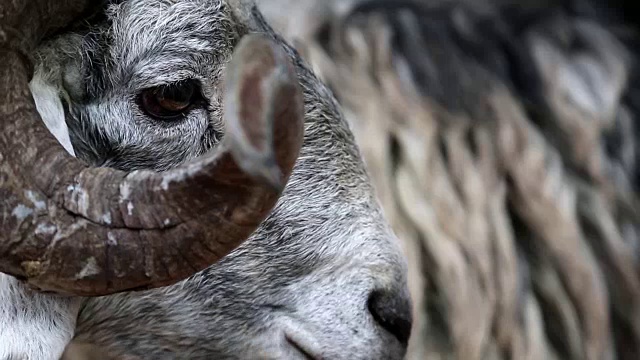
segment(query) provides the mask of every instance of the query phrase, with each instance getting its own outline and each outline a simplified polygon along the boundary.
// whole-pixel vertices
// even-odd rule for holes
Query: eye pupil
[[[184,116],[194,103],[196,92],[196,85],[191,81],[185,81],[174,84],[164,85],[155,87],[144,90],[141,94],[141,99],[140,104],[143,111],[152,117],[162,120],[175,120]]]

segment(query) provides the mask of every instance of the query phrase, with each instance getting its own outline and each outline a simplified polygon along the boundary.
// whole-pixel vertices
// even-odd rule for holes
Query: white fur
[[[58,296],[38,293],[30,290],[22,283],[10,276],[0,273],[0,360],[56,360],[60,358],[66,346],[73,337],[77,316],[81,302],[80,298],[69,298]]]

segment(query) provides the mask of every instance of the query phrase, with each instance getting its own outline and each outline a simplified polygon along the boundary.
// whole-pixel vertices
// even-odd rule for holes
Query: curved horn
[[[254,231],[273,208],[292,170],[302,144],[303,100],[293,65],[281,47],[258,35],[248,35],[240,42],[227,69],[225,101],[226,134],[219,149],[169,172],[136,171],[129,173],[107,168],[89,168],[67,154],[43,125],[28,88],[30,65],[25,55],[39,38],[18,31],[30,26],[45,34],[42,15],[38,24],[14,26],[24,13],[46,14],[49,9],[59,14],[82,8],[86,1],[72,0],[56,2],[55,10],[43,0],[25,1],[0,0],[0,118],[0,271],[22,279],[42,290],[74,295],[93,296],[170,285],[209,266],[237,247]]]

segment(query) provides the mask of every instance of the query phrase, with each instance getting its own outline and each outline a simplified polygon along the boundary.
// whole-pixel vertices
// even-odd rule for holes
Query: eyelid
[[[170,95],[174,95],[176,94],[172,94],[173,90],[179,91],[183,89],[181,88],[185,82],[186,81],[182,81],[177,83],[165,85],[158,88],[159,95],[165,97],[169,94]],[[198,91],[198,85],[194,83],[190,82],[194,86],[190,86],[189,89],[190,90],[189,95],[192,96]]]
[[[208,79],[199,72],[194,71],[193,69],[179,68],[172,68],[168,69],[163,67],[150,72],[148,69],[142,73],[136,73],[132,74],[128,82],[129,88],[134,91],[139,92],[145,89],[183,82],[184,81],[193,81],[201,86],[209,81]]]

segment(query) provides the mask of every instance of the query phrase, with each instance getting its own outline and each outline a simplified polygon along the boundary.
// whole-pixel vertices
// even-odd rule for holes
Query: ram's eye
[[[150,88],[143,90],[140,96],[140,104],[144,112],[153,117],[162,120],[175,120],[184,117],[196,102],[199,95],[197,84],[193,81],[182,81],[177,83]]]

